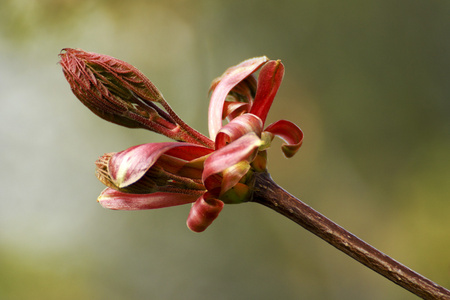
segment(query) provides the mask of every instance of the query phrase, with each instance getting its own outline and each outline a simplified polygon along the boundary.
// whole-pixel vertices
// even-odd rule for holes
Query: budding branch
[[[424,299],[450,299],[450,291],[440,286],[405,266],[368,244],[301,201],[290,194],[273,182],[269,174],[264,172],[256,174],[255,188],[252,201],[261,204],[274,210],[290,219],[364,265],[395,283],[418,296]]]

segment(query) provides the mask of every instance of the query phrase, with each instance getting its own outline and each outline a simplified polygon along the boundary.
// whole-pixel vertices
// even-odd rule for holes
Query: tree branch
[[[338,225],[329,219],[290,194],[273,182],[273,181],[268,173],[258,173],[256,176],[255,188],[252,201],[263,205],[270,208],[287,217],[343,252],[369,268],[416,295],[425,299],[450,299],[450,291],[440,286],[391,258],[373,247]]]

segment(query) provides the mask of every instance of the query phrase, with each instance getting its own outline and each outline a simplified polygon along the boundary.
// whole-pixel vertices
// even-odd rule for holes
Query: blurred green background
[[[94,161],[105,152],[119,151],[136,144],[167,139],[142,130],[125,129],[97,118],[73,96],[57,62],[60,49],[70,47],[111,55],[137,66],[156,84],[176,111],[192,126],[207,134],[208,87],[211,81],[228,67],[253,56],[265,55],[284,62],[286,69],[285,79],[269,115],[268,123],[283,118],[298,123],[305,133],[304,145],[294,158],[287,160],[282,156],[278,141],[270,152],[269,169],[275,181],[313,207],[382,251],[443,286],[450,287],[450,44],[450,1],[394,1],[390,0],[348,1],[197,1],[179,0],[147,1],[3,0],[0,4],[0,172],[1,190],[0,213],[0,299],[417,299],[413,295],[357,263],[310,233],[266,208],[255,204],[227,206],[211,227],[202,234],[191,233],[184,224],[190,207],[184,206],[152,211],[125,212],[104,210],[95,201],[103,186],[94,177]]]

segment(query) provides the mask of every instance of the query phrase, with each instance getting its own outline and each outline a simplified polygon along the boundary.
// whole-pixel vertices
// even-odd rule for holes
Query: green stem
[[[398,262],[360,239],[310,207],[284,190],[275,183],[273,181],[268,173],[256,173],[255,188],[252,201],[261,204],[274,210],[290,219],[335,247],[364,265],[402,287],[420,297],[424,299],[450,299],[450,291],[440,286]]]

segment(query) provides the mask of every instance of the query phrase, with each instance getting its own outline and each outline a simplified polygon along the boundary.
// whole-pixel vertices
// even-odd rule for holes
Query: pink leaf
[[[280,60],[276,60],[278,61],[271,60],[264,65],[260,72],[258,79],[258,83],[257,90],[253,105],[250,111],[250,113],[254,114],[260,118],[264,124],[266,119],[266,118],[274,98],[281,84],[284,74],[284,67]]]
[[[226,192],[235,186],[250,169],[250,163],[247,161],[242,161],[226,169],[222,172],[223,174],[223,180],[221,184],[220,196]]]
[[[216,137],[215,145],[216,150],[219,149],[232,142],[244,135],[250,132],[254,132],[259,136],[261,135],[263,123],[261,121],[258,117],[252,114],[247,113],[233,119],[232,121],[221,128]]]
[[[177,193],[159,192],[148,194],[130,194],[121,192],[107,187],[100,195],[97,200],[103,207],[115,210],[139,210],[154,209],[179,205],[181,205],[194,202],[198,197],[198,195],[193,195]]]
[[[195,232],[202,232],[216,219],[223,208],[224,203],[218,199],[212,198],[205,200],[206,195],[202,195],[193,205],[191,209],[187,220],[187,224],[188,228]]]
[[[225,101],[224,104],[222,119],[224,119],[228,117],[230,119],[228,120],[233,119],[242,114],[249,111],[251,105],[250,103],[240,102],[235,102]]]
[[[260,57],[254,58],[241,62],[241,63],[226,70],[224,74],[217,80],[217,84],[213,88],[214,90],[211,97],[208,114],[208,125],[210,138],[214,140],[215,136],[222,126],[222,118],[224,103],[228,94],[236,85],[254,72],[269,59],[266,56]]]
[[[282,150],[285,156],[289,158],[293,156],[298,150],[302,144],[303,140],[303,133],[301,129],[295,124],[289,121],[285,120],[280,120],[273,123],[267,127],[264,131],[267,131],[281,138],[286,142],[282,146]]]
[[[261,140],[254,132],[250,132],[224,147],[212,153],[206,160],[204,166],[204,171],[202,177],[205,186],[209,191],[216,187],[217,181],[215,180],[213,175],[221,172],[228,168],[233,166],[238,163],[244,161],[250,162],[254,157],[258,148],[261,144]]]
[[[164,143],[153,143],[138,145],[117,153],[111,157],[108,166],[108,171],[114,184],[120,188],[126,187],[140,179],[158,159],[161,155],[166,154],[183,159],[193,159],[197,157],[203,156],[213,151],[212,150],[204,147],[192,144],[176,142],[166,142]],[[181,150],[176,148],[184,148]]]

